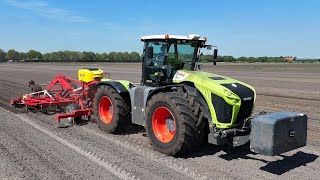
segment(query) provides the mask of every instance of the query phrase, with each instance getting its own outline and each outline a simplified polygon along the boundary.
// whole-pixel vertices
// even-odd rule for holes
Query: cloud
[[[19,0],[5,0],[8,4],[17,8],[19,8],[31,11],[40,15],[45,16],[49,18],[62,20],[70,22],[77,22],[82,23],[87,22],[90,20],[88,18],[81,16],[75,15],[71,12],[67,10],[60,8],[50,7],[48,2],[44,1],[34,0],[27,0],[23,1]]]

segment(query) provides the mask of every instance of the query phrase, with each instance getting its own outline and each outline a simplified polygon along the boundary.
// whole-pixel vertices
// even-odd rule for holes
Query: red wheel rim
[[[113,106],[111,100],[107,96],[103,96],[100,100],[99,105],[99,111],[100,119],[101,119],[103,123],[108,124],[112,121],[113,115]]]
[[[164,107],[158,107],[154,112],[152,118],[152,125],[153,131],[158,140],[164,143],[168,143],[169,142],[174,138],[176,130],[176,125],[174,117],[172,113],[168,108]]]

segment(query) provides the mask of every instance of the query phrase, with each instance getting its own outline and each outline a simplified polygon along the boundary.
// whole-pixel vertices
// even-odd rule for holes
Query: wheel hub
[[[158,107],[154,112],[152,118],[152,126],[154,134],[158,140],[164,143],[167,143],[174,139],[176,131],[176,123],[173,115],[171,111],[166,107],[162,106],[163,107]]]
[[[73,117],[69,117],[68,116],[67,121],[69,124],[73,123],[74,119]]]
[[[112,121],[113,115],[113,107],[112,102],[110,98],[106,96],[104,96],[100,99],[99,106],[99,111],[100,117],[103,123],[108,124]]]
[[[168,117],[166,120],[166,126],[170,133],[174,132],[175,131],[175,127],[173,118],[172,117]]]

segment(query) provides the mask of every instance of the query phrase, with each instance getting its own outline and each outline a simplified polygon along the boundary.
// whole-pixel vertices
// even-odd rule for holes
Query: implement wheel
[[[105,132],[110,133],[116,133],[127,121],[128,120],[129,108],[125,101],[112,87],[106,86],[101,86],[97,91],[95,95],[94,106],[94,110],[98,127]]]
[[[69,104],[66,109],[66,113],[69,113],[67,114],[71,113],[76,110],[80,110],[82,108],[77,104]],[[67,122],[70,124],[78,124],[81,120],[81,116],[77,117],[71,117],[67,118]]]
[[[168,155],[182,155],[189,152],[193,151],[198,148],[202,141],[206,132],[203,126],[196,127],[198,118],[195,114],[194,108],[191,104],[189,100],[180,93],[169,92],[167,93],[160,93],[153,96],[148,102],[146,110],[146,129],[147,135],[154,149],[160,152],[164,153]]]

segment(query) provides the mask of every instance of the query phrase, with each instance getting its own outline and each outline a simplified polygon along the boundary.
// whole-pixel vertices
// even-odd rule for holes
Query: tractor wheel
[[[31,86],[31,91],[32,93],[42,91],[42,87],[40,85],[36,84],[36,85]]]
[[[94,106],[94,110],[97,123],[99,128],[103,131],[109,133],[116,133],[127,121],[128,120],[129,108],[125,101],[120,95],[119,93],[115,91],[112,87],[108,86],[101,86],[97,91],[95,95]]]
[[[197,126],[198,118],[194,110],[195,109],[190,101],[180,93],[169,92],[167,93],[160,93],[152,97],[148,102],[146,110],[146,129],[147,135],[153,147],[158,151],[164,153],[168,155],[182,155],[186,153],[194,150],[199,147],[203,139],[206,132],[204,128],[206,126]]]
[[[74,111],[74,110],[78,110],[82,108],[77,104],[69,104],[67,107],[65,112],[68,114]],[[81,116],[79,117],[73,117],[75,118],[71,117],[67,118],[67,122],[70,124],[78,124],[81,120]]]

